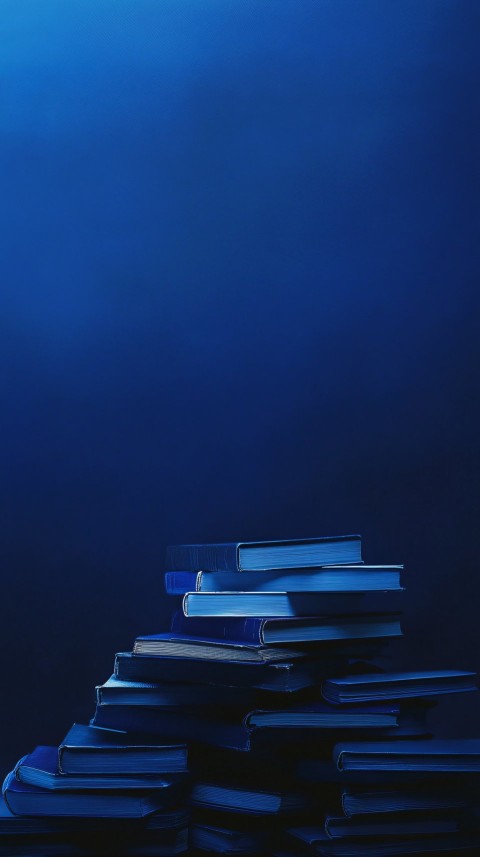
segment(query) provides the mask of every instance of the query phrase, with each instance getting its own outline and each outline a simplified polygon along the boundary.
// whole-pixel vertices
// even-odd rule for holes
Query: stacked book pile
[[[40,747],[19,762],[5,782],[0,831],[0,854],[127,855],[209,854],[350,857],[419,854],[480,854],[480,740],[439,741],[429,733],[428,712],[443,694],[477,691],[475,674],[458,670],[392,672],[388,641],[401,636],[402,566],[364,565],[359,536],[290,541],[184,546],[168,548],[165,584],[172,606],[169,630],[137,638],[132,652],[116,654],[114,674],[97,689],[97,709],[89,726],[74,725],[58,748]]]

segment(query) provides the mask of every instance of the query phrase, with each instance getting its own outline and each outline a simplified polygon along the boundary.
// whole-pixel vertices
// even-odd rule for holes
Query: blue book
[[[350,818],[327,816],[325,822],[325,832],[330,839],[339,839],[369,837],[385,837],[395,840],[402,837],[425,836],[431,836],[452,833],[459,831],[460,815],[459,811],[444,811],[440,813],[403,813],[400,817],[396,814],[390,815],[383,813],[370,815],[366,817]]]
[[[444,834],[440,837],[436,836],[427,836],[407,838],[389,838],[365,841],[359,840],[333,840],[328,837],[323,828],[313,827],[288,828],[286,839],[291,850],[287,852],[274,850],[276,857],[287,854],[292,855],[306,853],[317,855],[321,857],[403,857],[408,854],[424,854],[437,855],[445,852],[453,854],[465,851],[475,854],[475,849],[480,848],[480,835],[461,835],[457,833]]]
[[[14,768],[16,779],[23,783],[55,791],[80,791],[85,789],[104,790],[139,790],[160,789],[166,794],[173,789],[173,782],[162,774],[139,774],[131,773],[127,775],[113,774],[70,774],[60,773],[58,769],[58,748],[49,746],[39,746],[31,753],[20,760]]]
[[[278,735],[283,741],[287,736],[297,741],[305,731],[312,738],[311,730],[357,730],[380,729],[396,731],[401,721],[401,713],[398,706],[386,705],[365,706],[339,709],[320,702],[307,705],[271,710],[236,711],[227,716],[225,710],[219,715],[204,716],[196,711],[159,709],[130,706],[109,705],[97,706],[92,724],[101,727],[163,735],[169,738],[183,736],[186,740],[246,751],[251,750],[253,739]]]
[[[330,565],[361,563],[361,538],[358,534],[348,536],[293,540],[244,542],[215,544],[180,545],[167,547],[166,566],[171,571],[226,571],[235,572],[316,567]]]
[[[315,616],[304,618],[217,617],[208,618],[200,617],[187,617],[179,610],[172,615],[171,629],[175,639],[204,641],[208,636],[210,641],[238,647],[242,646],[261,647],[282,644],[340,641],[396,637],[402,635],[399,613],[364,613],[356,615]],[[138,637],[135,646],[135,653],[144,653],[146,640],[154,641],[152,637]]]
[[[19,842],[26,837],[35,837],[35,841],[39,844],[39,838],[55,837],[67,834],[71,836],[82,835],[91,837],[103,833],[113,835],[120,831],[122,835],[134,832],[137,836],[140,832],[150,830],[172,830],[186,827],[189,820],[189,811],[185,809],[171,809],[161,812],[157,812],[144,818],[139,822],[135,819],[72,817],[41,815],[35,816],[14,815],[0,795],[0,843],[8,838]]]
[[[239,577],[238,572],[176,571],[165,572],[165,587],[168,595],[183,595],[188,592],[233,592],[237,591],[276,592],[359,592],[397,590],[402,588],[400,578],[404,566],[398,565],[387,566],[362,564],[354,566],[328,566],[317,569],[308,569],[249,572],[246,577]]]
[[[464,809],[480,802],[480,784],[476,786],[467,778],[466,782],[456,775],[454,784],[444,786],[436,780],[429,778],[423,784],[417,780],[410,780],[402,786],[397,781],[393,786],[390,782],[383,786],[382,790],[365,787],[361,789],[349,788],[343,790],[341,797],[341,805],[344,815],[348,818],[384,813],[389,814],[394,813],[398,814],[425,811]]]
[[[301,811],[313,807],[312,801],[306,795],[292,792],[283,792],[279,790],[262,790],[253,783],[249,786],[235,785],[198,781],[193,784],[190,796],[190,802],[193,807],[211,809],[217,811],[266,816],[282,813]]]
[[[128,681],[163,682],[192,682],[196,684],[222,685],[239,687],[256,688],[277,693],[292,693],[315,686],[325,675],[325,663],[300,659],[292,662],[266,663],[242,661],[211,661],[203,659],[187,657],[164,657],[141,655],[130,653],[117,653],[115,657],[115,678]]]
[[[357,593],[297,593],[275,592],[188,592],[183,599],[183,611],[185,616],[266,617],[329,617],[352,613],[361,614],[395,609],[395,594],[403,594],[403,589],[382,593],[370,593],[367,600],[367,594]]]
[[[190,847],[204,852],[228,855],[256,855],[265,853],[272,836],[271,830],[253,830],[235,829],[195,823],[190,827]]]
[[[4,782],[2,792],[6,803],[11,812],[18,815],[41,816],[65,816],[95,818],[141,818],[164,809],[166,805],[166,794],[170,789],[153,789],[146,791],[119,791],[113,792],[91,791],[54,791],[20,782],[16,777],[15,772],[10,772]]]
[[[452,670],[445,671],[434,671],[362,674],[326,679],[322,685],[322,694],[325,700],[334,704],[370,702],[379,700],[420,697],[458,692],[473,691],[478,690],[476,673]]]
[[[340,771],[385,771],[436,772],[453,773],[480,772],[480,739],[457,739],[453,740],[404,741],[392,743],[383,742],[363,743],[352,742],[337,744],[334,749],[333,758]]]
[[[149,855],[171,855],[183,853],[187,847],[187,827],[190,813],[185,809],[177,809],[153,814],[140,819],[75,817],[65,816],[26,816],[14,815],[6,805],[4,799],[0,797],[0,857],[61,857],[145,857]]]
[[[102,685],[97,687],[97,705],[131,705],[168,708],[225,706],[257,707],[273,705],[280,695],[268,691],[241,687],[208,684],[180,683],[160,683],[124,681],[113,676]]]
[[[248,645],[240,640],[229,641],[206,637],[189,637],[184,634],[177,634],[173,631],[151,635],[140,636],[135,640],[133,654],[140,655],[171,656],[181,658],[191,657],[197,659],[205,659],[211,661],[233,662],[238,660],[243,662],[270,663],[306,658],[306,652],[299,648],[290,648],[271,646],[271,647],[253,643]]]
[[[187,770],[187,749],[185,744],[158,744],[153,742],[147,743],[141,737],[137,738],[122,731],[114,731],[95,728],[89,725],[74,724],[61,743],[58,750],[58,771],[63,774],[107,774],[118,775],[139,774],[165,774],[183,772]]]

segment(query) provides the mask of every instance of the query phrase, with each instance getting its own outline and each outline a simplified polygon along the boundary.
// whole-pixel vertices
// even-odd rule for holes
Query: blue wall
[[[166,610],[160,574],[165,543],[362,532],[367,561],[406,562],[410,592],[405,662],[478,668],[479,373],[478,164],[479,5],[473,0],[187,0],[71,0],[3,0],[0,8],[1,352],[2,683],[8,694],[1,710],[4,767],[38,743],[58,742],[72,722],[92,714],[94,684],[108,678],[115,651],[129,649],[136,633],[158,631]],[[474,735],[479,716],[466,705],[464,727]]]

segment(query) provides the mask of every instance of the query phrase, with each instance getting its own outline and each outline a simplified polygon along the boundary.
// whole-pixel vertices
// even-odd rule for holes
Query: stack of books
[[[98,706],[89,726],[75,725],[58,748],[40,747],[20,761],[3,785],[5,804],[0,824],[0,856],[12,841],[24,850],[13,853],[164,855],[186,852],[289,857],[306,854],[348,857],[418,854],[480,854],[480,740],[440,741],[429,733],[428,712],[442,694],[477,691],[475,674],[459,670],[393,672],[387,643],[401,636],[402,566],[363,564],[360,536],[269,542],[169,547],[164,584],[172,605],[169,628],[154,635],[137,636],[132,652],[116,654],[113,675],[96,689]]]

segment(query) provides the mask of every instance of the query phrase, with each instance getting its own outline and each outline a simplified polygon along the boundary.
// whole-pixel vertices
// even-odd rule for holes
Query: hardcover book
[[[167,793],[174,790],[176,786],[172,780],[166,779],[164,774],[140,774],[136,773],[124,774],[72,774],[60,773],[58,769],[58,752],[57,747],[39,746],[30,754],[22,758],[17,764],[14,770],[15,776],[19,782],[55,791],[110,790],[142,790],[157,789]],[[169,797],[170,804],[173,798]]]
[[[480,772],[480,739],[458,739],[452,740],[407,741],[391,743],[375,742],[338,744],[334,750],[334,759],[339,770],[363,770],[414,771],[441,772],[445,773]]]
[[[441,671],[382,673],[363,674],[326,679],[322,685],[322,694],[325,699],[333,704],[356,703],[380,700],[419,697],[478,690],[476,673],[452,670]]]
[[[97,791],[53,791],[20,782],[16,777],[15,773],[11,772],[4,781],[2,792],[6,803],[11,812],[18,815],[41,816],[77,816],[91,818],[141,818],[165,808],[166,803],[164,793],[168,789],[155,789],[146,791],[118,791],[113,793]]]
[[[74,724],[58,747],[58,771],[64,774],[167,774],[187,771],[187,749],[185,744],[166,744],[153,742],[145,742],[145,737],[128,734],[124,731],[114,731],[95,728],[90,725]]]
[[[404,566],[398,565],[386,566],[361,564],[348,566],[329,566],[321,568],[250,572],[245,576],[239,576],[237,572],[179,571],[169,571],[165,573],[165,586],[167,594],[180,595],[193,591],[210,592],[254,591],[259,592],[358,592],[396,590],[401,589],[400,577]]]
[[[245,542],[214,544],[180,545],[167,547],[166,556],[166,567],[173,571],[227,571],[236,572],[315,567],[336,564],[361,563],[361,537],[357,535],[346,536],[293,540]]]
[[[402,635],[399,613],[368,613],[356,615],[314,616],[299,618],[224,617],[204,618],[188,618],[180,611],[175,611],[172,617],[171,627],[176,639],[201,641],[207,633],[211,640],[238,647],[242,645],[257,647],[283,644],[339,641],[397,637]],[[146,639],[153,643],[153,638],[138,637],[137,653],[143,652]],[[163,635],[157,635],[163,639]]]
[[[182,710],[172,711],[134,706],[97,706],[93,725],[116,729],[120,728],[140,732],[151,732],[171,738],[182,735],[188,740],[246,751],[250,750],[255,737],[262,739],[274,736],[278,741],[295,740],[308,736],[308,730],[365,730],[380,729],[397,731],[401,716],[399,706],[385,705],[365,706],[340,709],[331,707],[324,703],[312,703],[304,706],[293,706],[288,709],[237,711],[227,717],[215,715],[205,716],[194,711]]]

